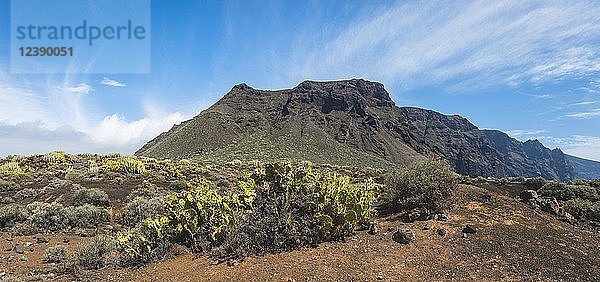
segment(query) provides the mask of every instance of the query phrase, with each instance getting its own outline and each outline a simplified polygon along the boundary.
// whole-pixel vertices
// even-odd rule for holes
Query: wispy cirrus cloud
[[[546,144],[548,144],[554,147],[560,147],[565,153],[593,160],[600,161],[600,136],[573,135],[566,137],[550,137],[548,136],[539,138]]]
[[[519,140],[524,141],[528,140],[529,139],[537,139],[538,136],[541,136],[547,132],[547,130],[532,130],[516,129],[514,130],[507,130],[503,132],[507,133],[510,136]]]
[[[69,85],[56,87],[61,91],[73,93],[80,94],[89,94],[93,89],[89,84],[85,83],[80,83],[76,85]]]
[[[597,103],[597,101],[581,101],[583,102],[578,102],[569,104],[568,106],[581,106],[592,105]]]
[[[0,70],[0,156],[17,153],[22,154],[42,153],[54,150],[62,150],[75,153],[86,152],[106,153],[111,152],[132,153],[150,139],[187,118],[179,112],[169,113],[162,112],[156,107],[145,105],[143,117],[137,119],[129,120],[118,114],[110,114],[98,119],[93,106],[85,103],[83,98],[92,91],[88,83],[73,83],[70,75],[65,75],[61,80],[57,81],[48,76],[45,83],[30,85],[26,82],[20,83],[7,79],[7,75]]]
[[[102,81],[100,83],[103,85],[115,87],[126,87],[127,85],[127,84],[105,77],[104,77]]]
[[[299,40],[292,61],[284,60],[281,69],[292,66],[296,76],[300,78],[308,77],[326,79],[333,77],[365,76],[383,81],[389,84],[399,84],[409,88],[413,86],[448,83],[461,88],[484,87],[496,84],[517,85],[524,82],[537,82],[568,77],[592,76],[600,72],[600,46],[596,43],[600,35],[600,6],[594,1],[563,2],[557,1],[463,1],[441,6],[436,1],[422,2],[406,2],[402,1],[372,13],[368,13],[345,27],[340,28],[337,34],[322,43],[316,43],[307,50],[302,44],[310,40]],[[282,60],[279,55],[275,60]]]
[[[594,109],[587,111],[572,113],[564,115],[563,117],[570,118],[583,119],[587,119],[596,117],[600,117],[600,108],[595,108],[597,109]]]

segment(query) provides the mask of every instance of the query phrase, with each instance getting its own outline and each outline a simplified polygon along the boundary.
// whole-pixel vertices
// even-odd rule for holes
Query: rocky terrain
[[[480,130],[463,117],[416,108],[396,106],[382,84],[361,80],[326,82],[304,82],[292,89],[277,91],[256,90],[244,84],[237,85],[215,105],[149,142],[133,156],[85,154],[74,155],[63,152],[0,158],[0,281],[347,281],[362,280],[405,281],[460,280],[597,281],[600,273],[600,180],[572,179],[594,177],[597,163],[565,155],[558,149],[550,150],[535,140],[520,142],[499,131]]]
[[[244,84],[236,85],[219,101],[192,119],[174,127],[151,141],[138,151],[136,155],[153,157],[213,159],[259,159],[263,160],[284,159],[303,159],[323,163],[350,165],[364,164],[382,168],[403,166],[433,157],[441,157],[451,162],[457,172],[466,175],[500,177],[511,176],[540,177],[567,181],[578,178],[587,178],[595,175],[592,171],[600,171],[600,163],[591,161],[583,162],[564,154],[560,149],[549,150],[536,140],[521,142],[499,131],[481,130],[464,118],[457,115],[444,115],[430,110],[396,106],[382,84],[359,79],[323,82],[306,81],[291,89],[275,91],[257,90]]]

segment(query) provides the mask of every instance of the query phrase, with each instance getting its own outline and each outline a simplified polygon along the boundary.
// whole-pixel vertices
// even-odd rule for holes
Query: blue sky
[[[559,147],[568,153],[600,161],[600,4],[596,1],[279,1],[183,1],[153,0],[151,7],[151,72],[147,74],[113,74],[71,73],[67,70],[44,74],[10,74],[10,1],[0,0],[0,155],[37,153],[60,149],[72,152],[132,152],[142,144],[174,124],[193,116],[216,101],[235,84],[244,82],[256,88],[269,89],[290,88],[307,79],[328,80],[359,77],[384,83],[397,105],[422,107],[448,114],[460,114],[481,128],[499,129],[522,141],[535,137],[550,147]]]

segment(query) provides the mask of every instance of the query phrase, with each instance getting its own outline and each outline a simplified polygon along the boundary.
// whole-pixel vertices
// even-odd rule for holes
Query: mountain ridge
[[[498,177],[511,176],[540,177],[568,181],[579,177],[570,159],[559,149],[550,150],[536,140],[521,142],[500,131],[482,130],[460,115],[445,115],[435,111],[412,107],[397,107],[383,84],[362,79],[334,81],[303,81],[294,88],[278,90],[257,90],[244,83],[236,85],[217,102],[193,118],[178,125],[156,137],[137,151],[136,155],[163,158],[254,159],[303,159],[312,161],[346,165],[365,165],[385,168],[408,165],[429,158],[441,157],[448,160],[460,174]]]

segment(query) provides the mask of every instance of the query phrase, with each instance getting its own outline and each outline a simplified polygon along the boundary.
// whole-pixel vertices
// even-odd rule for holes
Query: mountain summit
[[[444,115],[434,111],[410,107],[397,107],[382,83],[359,79],[338,81],[304,81],[294,88],[274,91],[258,90],[244,84],[235,85],[224,97],[192,119],[175,126],[167,132],[160,135],[137,151],[136,155],[160,158],[195,158],[216,160],[251,159],[269,160],[278,159],[298,159],[316,162],[356,166],[369,166],[387,168],[407,165],[433,157],[446,158],[460,174],[500,177],[509,176],[543,177],[549,179],[569,180],[581,177],[567,155],[558,149],[550,150],[536,140],[521,142],[499,131],[481,130],[464,118],[457,115]]]

